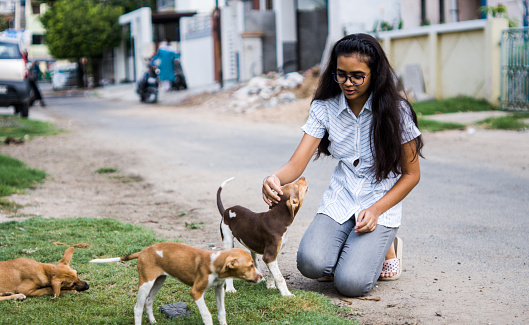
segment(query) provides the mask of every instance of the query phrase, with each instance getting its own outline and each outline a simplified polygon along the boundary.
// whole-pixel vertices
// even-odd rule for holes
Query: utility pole
[[[14,28],[18,30],[19,29],[21,29],[21,12],[20,0],[13,0],[14,6],[14,22],[15,20]]]
[[[222,57],[221,34],[221,21],[220,10],[218,6],[218,0],[216,0],[215,8],[212,15],[213,21],[214,52],[215,72],[215,79],[219,82],[220,88],[223,88],[223,80],[222,61]]]

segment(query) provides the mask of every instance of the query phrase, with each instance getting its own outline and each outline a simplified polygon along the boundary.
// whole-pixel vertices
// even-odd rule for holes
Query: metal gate
[[[502,32],[501,43],[501,79],[500,106],[502,110],[515,111],[520,111],[529,112],[529,27],[524,28],[510,28]]]

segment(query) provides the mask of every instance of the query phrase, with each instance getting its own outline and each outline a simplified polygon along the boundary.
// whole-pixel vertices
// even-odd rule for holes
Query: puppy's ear
[[[230,269],[234,269],[238,267],[239,266],[239,262],[237,258],[232,256],[230,256],[226,258],[225,266],[224,264],[222,271],[225,272],[229,270]]]
[[[290,197],[287,202],[287,206],[291,214],[291,217],[294,218],[297,212],[297,210],[299,207],[299,200],[297,197],[293,196],[294,197]]]
[[[74,249],[73,247],[69,247],[65,252],[62,259],[58,262],[58,265],[69,265],[73,255]]]

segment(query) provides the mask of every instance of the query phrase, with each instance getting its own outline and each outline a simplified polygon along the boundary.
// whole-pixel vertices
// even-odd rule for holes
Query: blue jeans
[[[297,268],[306,277],[316,279],[334,273],[334,282],[337,289],[343,296],[355,297],[367,294],[379,277],[386,254],[392,244],[398,228],[389,228],[378,224],[374,232],[364,233],[354,233],[355,220],[354,216],[341,225],[325,214],[317,214],[302,237],[297,255]]]

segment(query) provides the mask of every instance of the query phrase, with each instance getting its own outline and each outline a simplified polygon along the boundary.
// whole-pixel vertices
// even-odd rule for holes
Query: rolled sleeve
[[[324,137],[326,130],[327,111],[325,104],[320,101],[314,101],[311,105],[310,109],[309,116],[305,124],[301,129],[307,134],[320,139]]]
[[[402,130],[402,136],[401,143],[403,144],[408,142],[416,138],[422,134],[415,124],[412,117],[411,109],[408,105],[403,103],[401,107],[403,111],[401,124]]]

